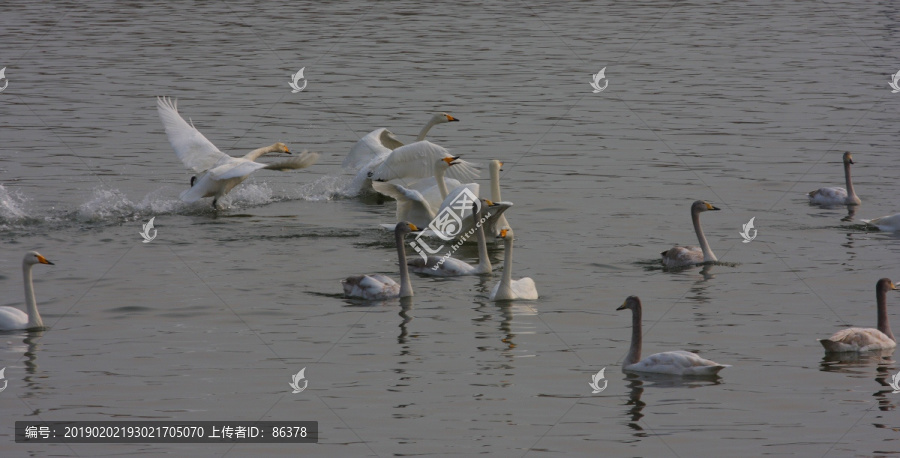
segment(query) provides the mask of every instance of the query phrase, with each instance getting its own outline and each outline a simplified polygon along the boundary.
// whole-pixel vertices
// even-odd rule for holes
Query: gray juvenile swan
[[[688,376],[707,376],[716,375],[721,369],[732,366],[717,363],[700,357],[693,353],[685,351],[672,351],[656,353],[641,360],[642,334],[642,307],[640,299],[636,296],[629,296],[617,310],[632,309],[632,331],[631,346],[622,366],[624,371],[655,373]]]
[[[400,285],[389,277],[379,274],[351,276],[341,281],[345,294],[349,297],[371,300],[379,300],[414,296],[410,280],[404,244],[405,235],[419,230],[414,224],[404,221],[397,223],[395,230],[395,240],[397,248],[400,272]]]
[[[819,340],[827,352],[863,352],[877,350],[892,349],[896,347],[896,340],[891,331],[889,323],[886,303],[887,301],[886,294],[888,290],[898,290],[891,280],[887,278],[881,278],[876,285],[877,313],[877,328],[849,328],[838,331],[828,338]]]
[[[32,279],[32,267],[36,264],[40,264],[55,265],[36,251],[31,251],[25,254],[22,263],[26,307],[27,313],[13,307],[0,307],[0,331],[32,329],[40,329],[44,327],[37,307]]]
[[[693,203],[691,207],[691,216],[693,224],[700,246],[686,246],[688,247],[676,246],[661,253],[664,267],[683,267],[708,262],[714,262],[718,260],[710,247],[700,225],[699,214],[706,211],[718,211],[720,209],[702,200],[698,200]]]
[[[824,187],[808,193],[810,204],[829,205],[857,205],[861,204],[861,200],[856,194],[853,188],[850,171],[850,165],[854,163],[850,152],[845,152],[842,157],[843,161],[846,188],[836,187]]]

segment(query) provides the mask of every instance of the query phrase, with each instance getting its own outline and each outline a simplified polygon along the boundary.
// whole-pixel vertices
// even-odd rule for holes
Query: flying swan
[[[44,328],[42,320],[37,307],[32,278],[32,267],[36,264],[40,264],[55,265],[36,251],[31,251],[25,254],[22,263],[23,276],[25,291],[25,300],[27,313],[13,307],[4,306],[0,308],[0,331],[32,329],[40,329]]]
[[[391,151],[404,145],[392,132],[385,128],[381,128],[373,131],[361,138],[351,149],[347,156],[342,163],[342,167],[354,170],[358,170],[379,156],[383,156]],[[421,131],[415,141],[424,141],[428,132],[434,125],[451,122],[457,122],[460,120],[446,113],[435,113]]]
[[[405,221],[397,223],[394,231],[398,255],[400,274],[400,285],[389,277],[379,274],[351,276],[341,281],[345,295],[352,298],[359,298],[369,300],[381,300],[414,296],[410,280],[404,244],[405,235],[420,230],[413,224]]]
[[[623,372],[641,372],[688,376],[708,376],[715,375],[722,369],[731,366],[717,363],[700,357],[694,353],[683,351],[670,351],[653,354],[641,360],[642,340],[642,305],[640,299],[636,296],[630,296],[616,310],[632,309],[632,335],[630,349],[623,362]]]
[[[860,205],[861,201],[854,191],[851,179],[850,165],[854,163],[850,152],[845,152],[842,157],[843,161],[846,188],[836,187],[824,187],[809,193],[809,203],[823,205]]]
[[[838,331],[828,338],[819,340],[827,352],[863,352],[877,350],[888,350],[896,347],[896,340],[891,331],[889,323],[886,302],[886,291],[898,289],[889,278],[881,278],[876,285],[877,313],[877,328],[849,328]]]
[[[706,211],[718,211],[720,209],[702,200],[698,200],[693,203],[691,207],[691,216],[693,224],[700,246],[687,246],[689,247],[676,246],[668,250],[661,253],[663,265],[668,268],[688,266],[708,262],[714,262],[718,260],[710,247],[700,225],[699,214]]]
[[[381,181],[385,182],[398,179],[414,180],[433,176],[433,166],[436,160],[454,157],[447,149],[426,140],[399,147],[376,157],[360,169],[348,187],[348,191],[356,193],[363,192],[372,192],[372,181]],[[456,167],[448,172],[449,177],[465,182],[472,182],[479,174],[475,164],[460,160]]]
[[[240,158],[230,156],[222,152],[201,133],[181,117],[177,109],[177,102],[164,97],[158,97],[158,112],[170,143],[179,158],[185,165],[201,175],[191,179],[191,188],[180,193],[180,199],[185,202],[194,202],[205,197],[214,197],[212,206],[218,209],[219,200],[233,188],[248,178],[250,174],[260,169],[277,170],[281,171],[306,168],[314,164],[318,158],[318,154],[304,151],[298,157],[270,164],[254,162],[262,155],[275,152],[290,154],[288,147],[281,142],[254,150]]]

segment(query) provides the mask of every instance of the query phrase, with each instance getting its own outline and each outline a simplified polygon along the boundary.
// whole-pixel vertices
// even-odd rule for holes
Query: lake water
[[[900,236],[863,230],[858,220],[899,212],[897,184],[900,96],[889,91],[890,74],[897,72],[897,6],[888,3],[580,2],[461,3],[284,1],[259,3],[97,2],[68,5],[32,2],[6,4],[0,17],[0,61],[9,84],[0,96],[0,305],[22,307],[21,257],[35,248],[57,265],[35,267],[35,288],[47,331],[0,333],[7,388],[0,395],[0,449],[4,456],[235,456],[322,455],[663,456],[868,456],[900,453],[900,420],[888,381],[900,368],[890,355],[832,362],[817,341],[846,325],[875,326],[874,284],[881,276],[900,280]],[[488,160],[503,160],[503,198],[516,204],[506,215],[516,234],[514,277],[532,276],[542,297],[537,301],[489,302],[487,293],[500,276],[446,279],[413,278],[414,299],[370,306],[342,298],[340,279],[365,272],[397,275],[393,236],[378,226],[393,221],[394,203],[345,196],[341,161],[359,137],[382,126],[410,142],[434,111],[447,111],[462,121],[434,127],[428,138],[483,166],[480,182],[486,190]],[[15,444],[12,424],[24,420],[318,420],[319,444]],[[235,155],[278,141],[323,154],[314,168],[288,173],[261,171],[230,194],[230,209],[215,214],[208,199],[189,205],[177,200],[191,176],[172,151],[157,115],[155,96],[178,97],[180,112],[225,152]],[[620,372],[630,337],[630,313],[614,310],[633,293],[644,302],[644,352],[685,349],[732,366],[711,381],[637,377]],[[660,269],[657,256],[674,244],[695,244],[688,207],[701,198],[723,209],[701,218],[720,265],[669,272]],[[863,203],[850,220],[846,210],[808,206],[805,193],[821,186],[843,186],[841,153],[853,151],[855,185]],[[306,367],[307,390],[291,394],[291,376]],[[605,367],[608,387],[592,395],[590,377]],[[293,94],[287,82],[302,67],[309,86]],[[159,236],[144,244],[138,232],[152,216]],[[746,245],[738,232],[754,216],[758,237]],[[591,77],[605,67],[608,88],[592,94]],[[490,253],[499,267],[504,251],[493,244]],[[465,246],[459,256],[473,262],[477,251]],[[889,294],[889,311],[897,310],[898,294]]]

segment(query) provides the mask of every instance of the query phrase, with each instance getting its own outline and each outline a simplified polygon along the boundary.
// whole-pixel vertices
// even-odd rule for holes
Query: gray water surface
[[[47,331],[0,333],[7,388],[0,395],[0,448],[5,456],[241,456],[316,455],[669,456],[868,456],[900,453],[897,401],[886,381],[899,369],[891,355],[832,361],[816,341],[847,325],[875,326],[874,284],[881,276],[900,280],[898,235],[865,231],[858,220],[896,213],[899,96],[887,84],[900,67],[895,3],[789,2],[762,5],[737,2],[282,2],[91,2],[84,4],[10,3],[0,16],[0,63],[10,84],[0,95],[0,305],[22,307],[21,256],[36,248],[57,265],[35,267],[35,288]],[[479,183],[486,192],[488,160],[504,160],[503,198],[516,204],[506,215],[516,234],[513,276],[534,278],[540,300],[491,303],[487,296],[499,276],[446,279],[412,278],[416,295],[409,301],[368,305],[342,298],[340,279],[373,272],[397,276],[393,237],[378,226],[394,220],[394,203],[345,196],[341,162],[358,138],[381,126],[410,142],[433,111],[448,111],[462,122],[435,126],[428,138],[484,167]],[[14,444],[13,425],[16,420],[318,420],[318,445]],[[222,150],[235,156],[276,141],[323,154],[317,166],[292,173],[261,171],[230,194],[228,210],[214,213],[208,200],[189,205],[177,200],[192,175],[173,154],[157,115],[155,96],[177,97],[181,113]],[[620,371],[631,334],[631,315],[614,309],[634,293],[644,302],[644,353],[683,349],[732,366],[710,381],[627,376]],[[700,198],[724,210],[702,214],[703,225],[721,265],[667,273],[657,264],[659,253],[675,244],[695,244],[688,208]],[[840,155],[854,152],[854,182],[863,203],[849,221],[847,209],[809,207],[804,194],[821,186],[843,186]],[[305,366],[309,389],[292,395],[290,377]],[[304,67],[308,88],[291,94],[290,75]],[[753,216],[759,237],[745,245],[738,232]],[[608,387],[591,395],[591,376],[605,367]],[[159,236],[146,245],[138,233],[152,216]],[[592,94],[591,77],[605,66],[608,88]],[[489,251],[499,267],[504,252],[499,243]],[[474,262],[475,248],[465,247],[458,256]],[[894,293],[888,299],[891,313],[900,300]]]

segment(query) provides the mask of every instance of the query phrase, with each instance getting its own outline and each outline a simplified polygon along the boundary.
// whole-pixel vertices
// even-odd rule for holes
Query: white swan
[[[413,180],[433,176],[433,166],[436,160],[454,157],[447,149],[428,141],[421,141],[402,146],[374,158],[361,168],[348,186],[348,192],[356,193],[372,191],[372,181],[389,181],[397,179]],[[471,182],[479,175],[475,165],[466,161],[460,160],[454,168],[446,173],[451,177],[463,182]]]
[[[503,164],[500,160],[493,160],[489,163],[491,190],[491,200],[495,202],[502,202],[499,182]],[[501,229],[505,227],[511,227],[507,221],[506,216],[501,214],[497,219],[491,221],[488,227],[490,232],[495,236],[499,235]]]
[[[708,262],[714,262],[718,260],[710,247],[700,225],[699,214],[706,211],[718,211],[720,209],[702,200],[698,200],[693,203],[691,207],[691,216],[695,232],[697,236],[700,246],[686,246],[688,247],[676,246],[661,253],[662,257],[662,261],[665,267],[683,267]]]
[[[342,163],[342,167],[350,169],[357,170],[368,164],[377,157],[382,156],[399,147],[405,145],[391,132],[385,128],[381,128],[373,131],[361,138],[351,149],[349,153]],[[424,141],[428,132],[434,125],[450,122],[456,122],[460,120],[446,113],[435,113],[430,119],[420,132],[416,141]]]
[[[704,376],[715,375],[722,369],[731,366],[717,363],[700,357],[694,353],[683,351],[672,351],[656,353],[641,360],[642,338],[642,307],[640,299],[636,296],[629,296],[617,310],[632,309],[632,335],[630,349],[623,362],[623,371],[656,373],[687,376]]]
[[[55,265],[36,251],[29,251],[24,257],[22,263],[23,276],[25,291],[26,308],[27,313],[16,308],[4,306],[0,308],[0,331],[32,329],[40,329],[44,327],[42,320],[37,307],[32,278],[32,267],[36,264],[40,264]]]
[[[514,235],[512,229],[505,228],[502,229],[499,237],[504,239],[505,252],[504,255],[504,269],[502,278],[494,287],[490,295],[490,300],[494,301],[519,299],[526,300],[535,300],[539,298],[535,283],[531,278],[526,277],[516,280],[512,280],[512,261],[513,241]]]
[[[205,197],[214,197],[212,206],[216,209],[219,199],[259,169],[288,170],[305,168],[314,164],[318,158],[318,154],[305,151],[295,158],[270,164],[259,163],[254,160],[267,153],[276,152],[290,154],[288,147],[282,143],[278,143],[252,151],[241,158],[232,157],[222,152],[195,128],[184,120],[178,112],[176,102],[164,97],[158,97],[158,113],[165,128],[168,139],[175,152],[185,165],[203,175],[191,178],[191,188],[181,193],[180,199],[185,202],[193,202]]]
[[[836,187],[824,187],[809,193],[809,202],[812,204],[827,205],[860,205],[861,201],[854,191],[851,179],[850,166],[853,162],[851,152],[845,152],[842,157],[843,161],[846,188]]]
[[[891,331],[888,318],[886,292],[898,289],[889,278],[881,278],[876,285],[877,313],[877,328],[849,328],[838,331],[827,339],[818,339],[827,352],[862,352],[878,350],[892,349],[896,347],[896,340]]]
[[[400,282],[399,286],[392,278],[379,274],[351,276],[341,281],[345,295],[349,297],[371,300],[382,300],[400,297],[409,297],[413,295],[407,263],[404,242],[405,235],[420,230],[413,224],[405,221],[397,223],[395,230],[395,239],[398,255],[400,274]]]
[[[860,220],[869,226],[873,226],[882,231],[900,231],[900,213],[889,215],[873,219],[866,220],[866,219]]]
[[[474,228],[462,236],[460,243],[470,239],[471,231],[477,236],[479,263],[476,265],[472,265],[448,255],[444,256],[428,256],[427,258],[417,257],[408,262],[412,272],[426,275],[447,277],[452,276],[478,275],[492,272],[492,265],[489,258],[484,227],[488,219],[486,215],[504,211],[513,205],[508,202],[500,202],[496,203],[485,199],[481,199],[480,210],[472,212]]]

